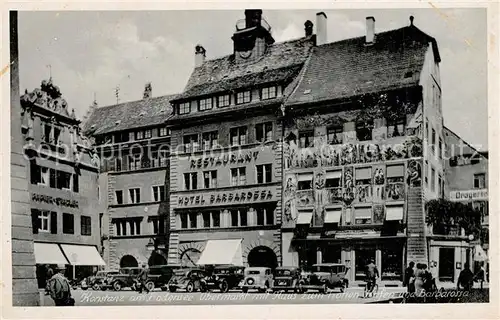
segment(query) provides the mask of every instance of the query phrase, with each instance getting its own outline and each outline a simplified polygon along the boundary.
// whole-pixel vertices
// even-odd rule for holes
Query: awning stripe
[[[53,243],[40,243],[34,242],[34,248],[35,260],[36,264],[62,264],[66,265],[68,262],[58,245],[59,244]]]
[[[356,169],[355,174],[356,180],[363,179],[363,180],[367,179],[371,179],[371,168],[358,168],[360,169]]]
[[[386,220],[389,221],[393,221],[402,220],[403,218],[403,206],[388,206],[386,209]]]
[[[392,166],[387,166],[387,176],[388,178],[397,177],[404,177],[404,165],[390,165]]]
[[[105,265],[105,263],[98,252],[95,246],[73,245],[61,244],[61,247],[69,261],[70,265],[87,266],[96,266]]]
[[[222,239],[220,240],[208,240],[206,245],[197,262],[198,265],[228,265],[243,266],[242,254],[242,250],[241,245],[242,239]]]
[[[340,223],[341,215],[342,212],[341,209],[339,209],[333,210],[331,209],[326,211],[324,223]]]
[[[309,211],[299,211],[297,220],[296,224],[308,225],[311,223],[312,219],[313,211],[311,210]]]
[[[367,207],[369,208],[355,208],[354,211],[356,220],[357,219],[370,219],[372,215],[372,211],[371,207]]]
[[[326,175],[326,179],[337,179],[341,178],[341,171],[339,170],[335,171],[327,171]]]

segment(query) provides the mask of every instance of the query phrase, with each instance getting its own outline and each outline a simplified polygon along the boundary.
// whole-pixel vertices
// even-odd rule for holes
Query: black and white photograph
[[[10,36],[10,63],[4,58],[3,77],[10,77],[10,188],[10,213],[2,216],[10,231],[8,253],[12,269],[12,307],[304,305],[401,304],[490,304],[490,290],[499,275],[490,251],[489,188],[498,177],[489,174],[493,156],[488,104],[488,46],[499,39],[488,36],[490,14],[485,7],[439,7],[430,3],[426,7],[400,8],[312,9],[234,7],[227,9],[140,10],[9,10],[3,25]]]

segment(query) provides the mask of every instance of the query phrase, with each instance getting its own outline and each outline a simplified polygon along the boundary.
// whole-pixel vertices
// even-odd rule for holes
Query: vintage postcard
[[[10,150],[5,192],[3,223],[3,303],[9,310],[4,317],[142,317],[169,314],[173,317],[269,317],[333,317],[354,318],[378,317],[385,313],[397,317],[449,317],[498,318],[498,254],[495,241],[498,206],[498,155],[494,133],[498,124],[498,81],[498,8],[494,2],[453,6],[449,3],[412,3],[378,6],[374,3],[332,4],[242,4],[220,3],[189,5],[185,3],[137,6],[96,4],[39,7],[7,5],[3,12],[5,55],[2,62],[5,129],[3,152]]]

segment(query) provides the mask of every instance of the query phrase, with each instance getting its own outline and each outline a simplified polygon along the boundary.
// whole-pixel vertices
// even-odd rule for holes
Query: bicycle
[[[368,279],[364,289],[363,298],[367,298],[372,297],[378,292],[378,284],[376,283],[376,279]]]

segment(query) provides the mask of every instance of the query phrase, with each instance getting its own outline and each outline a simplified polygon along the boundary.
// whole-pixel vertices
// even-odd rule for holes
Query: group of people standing
[[[437,290],[436,281],[437,274],[435,266],[431,266],[430,271],[427,265],[423,263],[419,263],[415,264],[412,260],[409,265],[405,272],[404,282],[403,285],[407,288],[409,293],[413,293],[417,296],[421,295],[422,292],[431,292]]]

